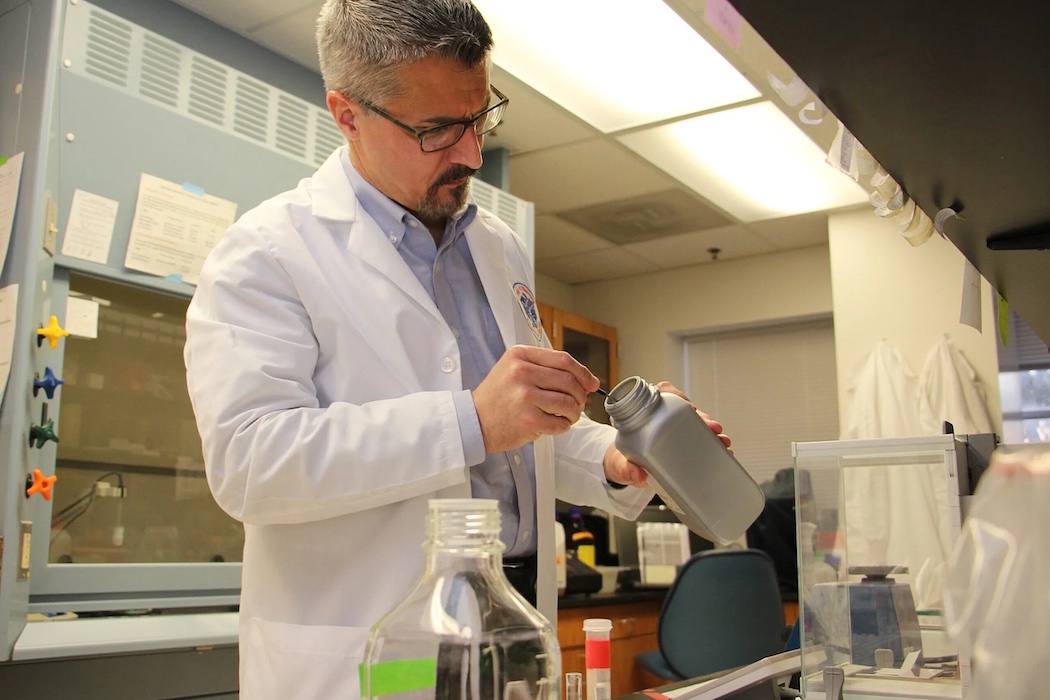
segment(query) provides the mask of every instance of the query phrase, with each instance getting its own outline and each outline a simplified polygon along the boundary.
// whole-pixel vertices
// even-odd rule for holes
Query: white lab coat
[[[245,524],[240,635],[242,698],[353,698],[359,696],[358,667],[371,625],[401,599],[423,569],[424,516],[429,498],[470,496],[470,484],[452,392],[463,390],[457,341],[433,302],[372,218],[360,208],[345,171],[350,166],[345,145],[296,188],[249,211],[232,227],[207,260],[187,316],[188,385],[203,443],[209,484],[220,507]],[[531,264],[519,239],[494,215],[480,210],[465,234],[504,344],[548,344],[512,288],[519,283],[533,289]],[[583,419],[565,435],[535,442],[538,479],[554,470],[559,499],[597,506],[633,519],[653,494],[645,489],[609,490],[600,464],[613,429]],[[554,558],[541,562],[540,585],[554,587]],[[554,503],[537,503],[540,518],[553,518]]]
[[[956,434],[990,433],[995,431],[988,408],[984,390],[976,371],[961,351],[955,347],[947,334],[943,334],[928,354],[920,377],[919,392],[919,414],[924,434],[934,435],[943,432],[943,423],[947,421],[951,423]]]
[[[951,544],[950,507],[943,465],[923,462],[912,465],[896,465],[892,467],[851,467],[843,471],[846,535],[849,546],[849,566],[907,566],[909,574],[893,576],[898,581],[911,583],[916,605],[921,609],[938,607],[942,603],[941,590],[944,570]],[[958,380],[957,367],[944,359],[947,368],[935,372],[936,362],[953,351],[945,338],[932,351],[924,369],[921,385],[899,350],[885,340],[880,341],[851,376],[851,397],[842,439],[904,438],[912,436],[941,434],[941,422],[958,413],[937,413],[930,406],[945,407],[939,397],[945,391],[937,382],[950,383],[945,379],[949,374]]]
[[[879,341],[866,358],[854,368],[849,377],[847,409],[845,415],[845,424],[840,432],[840,439],[865,439],[916,436],[921,434],[918,413],[918,390],[915,376],[898,348],[884,339]]]

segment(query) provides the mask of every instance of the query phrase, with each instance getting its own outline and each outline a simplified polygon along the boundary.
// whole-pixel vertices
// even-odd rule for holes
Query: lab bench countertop
[[[559,596],[558,605],[559,610],[567,609],[617,605],[633,603],[647,603],[656,602],[661,605],[668,590],[667,588],[646,588],[642,589],[624,589],[609,593],[579,594],[570,594]]]

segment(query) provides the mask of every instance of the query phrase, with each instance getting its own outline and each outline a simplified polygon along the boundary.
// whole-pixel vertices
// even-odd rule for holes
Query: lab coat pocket
[[[245,700],[275,699],[280,700],[316,698],[358,698],[360,694],[358,667],[362,659],[369,632],[367,628],[288,624],[250,617],[241,647],[240,697]]]

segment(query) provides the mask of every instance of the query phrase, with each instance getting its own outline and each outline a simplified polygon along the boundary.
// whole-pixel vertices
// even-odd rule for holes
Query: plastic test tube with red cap
[[[612,625],[611,619],[597,618],[589,618],[584,620],[586,682],[587,700],[607,700],[611,697],[610,656],[610,636]]]

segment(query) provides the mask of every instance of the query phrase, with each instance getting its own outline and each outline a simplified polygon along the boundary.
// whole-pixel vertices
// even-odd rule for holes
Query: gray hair
[[[470,0],[326,0],[318,19],[316,36],[321,71],[327,91],[337,91],[356,99],[380,104],[400,95],[399,69],[404,65],[434,56],[456,60],[471,69],[488,58],[493,42],[491,31],[484,18]]]

